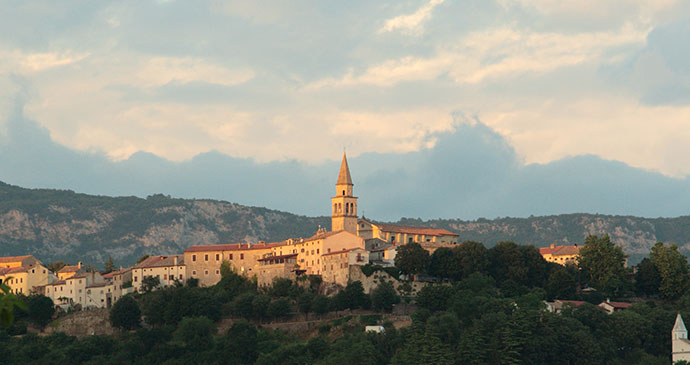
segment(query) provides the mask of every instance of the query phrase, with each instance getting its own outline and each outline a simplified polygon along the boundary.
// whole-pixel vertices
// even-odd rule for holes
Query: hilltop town
[[[144,326],[176,325],[175,336],[187,326],[202,326],[211,339],[215,322],[225,319],[255,321],[249,328],[274,328],[270,335],[280,337],[281,330],[293,331],[299,338],[314,336],[315,331],[332,336],[331,356],[342,339],[341,330],[357,334],[376,333],[387,338],[400,331],[406,339],[385,355],[385,348],[375,348],[379,356],[394,356],[399,363],[435,363],[454,353],[466,362],[505,363],[520,358],[530,362],[552,362],[562,355],[574,360],[582,350],[577,348],[539,353],[534,351],[535,344],[513,332],[504,332],[496,347],[458,342],[439,352],[426,353],[415,346],[418,337],[435,344],[446,341],[435,332],[447,325],[453,334],[465,325],[484,335],[495,332],[484,327],[492,314],[521,324],[503,326],[501,331],[515,331],[535,325],[524,315],[551,318],[540,324],[534,341],[542,341],[567,318],[585,321],[589,317],[609,326],[604,335],[612,341],[622,341],[617,334],[636,320],[638,335],[653,328],[663,328],[643,343],[634,341],[627,345],[651,359],[690,360],[686,328],[680,313],[690,314],[685,306],[690,280],[687,261],[675,245],[655,244],[650,255],[632,268],[626,267],[628,256],[607,236],[589,235],[582,243],[569,245],[554,243],[541,248],[504,241],[490,248],[444,228],[387,224],[358,215],[358,203],[346,155],[344,154],[335,185],[335,194],[330,199],[331,227],[316,226],[312,235],[273,242],[229,242],[214,244],[193,244],[180,251],[165,255],[144,255],[131,267],[116,267],[110,259],[103,272],[79,260],[72,265],[44,264],[29,251],[25,255],[0,257],[0,283],[7,299],[13,295],[29,301],[28,318],[39,332],[47,329],[46,324],[64,321],[78,327],[75,316],[81,313],[98,321],[108,314],[111,325],[126,331]],[[628,360],[635,355],[628,350],[608,353],[609,342],[604,341],[585,363],[603,356]],[[256,350],[249,357],[249,363],[291,358],[290,355]],[[226,336],[237,336],[243,325],[232,324]],[[644,313],[657,313],[654,322],[639,320]],[[504,348],[507,340],[520,344],[513,350]],[[176,343],[188,355],[191,345]],[[309,355],[327,362],[326,353]],[[419,326],[427,326],[426,332],[418,332]],[[43,317],[35,313],[42,306]],[[22,333],[12,326],[10,333]],[[318,319],[308,319],[312,312]]]

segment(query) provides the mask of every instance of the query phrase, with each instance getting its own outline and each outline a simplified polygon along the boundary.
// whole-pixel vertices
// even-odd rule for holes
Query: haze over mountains
[[[432,147],[404,154],[367,153],[349,157],[356,195],[360,197],[360,213],[375,219],[391,221],[404,217],[476,219],[482,217],[521,217],[582,212],[652,217],[690,214],[690,183],[687,178],[671,178],[656,172],[638,169],[616,161],[607,161],[592,155],[576,156],[545,164],[524,164],[504,138],[477,120],[468,119],[458,113],[454,130],[425,136]],[[24,117],[22,103],[17,101],[5,124],[0,127],[0,180],[23,187],[68,189],[90,194],[143,197],[160,193],[176,197],[217,199],[314,216],[329,215],[329,202],[338,169],[338,161],[328,161],[314,165],[292,160],[258,163],[248,159],[235,158],[213,151],[201,154],[188,161],[174,162],[141,151],[122,161],[112,161],[100,151],[79,152],[57,144],[39,124]]]

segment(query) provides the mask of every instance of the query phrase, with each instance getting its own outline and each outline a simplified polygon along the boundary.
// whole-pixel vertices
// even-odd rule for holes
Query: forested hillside
[[[56,260],[83,261],[99,266],[110,256],[120,265],[130,265],[143,254],[163,254],[178,253],[191,245],[241,242],[276,241],[292,237],[309,237],[321,226],[330,227],[330,219],[326,217],[307,217],[259,207],[250,207],[222,201],[178,199],[156,194],[147,198],[91,196],[70,191],[39,189],[27,189],[0,183],[0,255],[33,254],[45,262]],[[637,263],[658,240],[678,244],[686,255],[690,250],[690,217],[648,219],[644,218],[585,214],[570,214],[554,216],[521,218],[480,219],[475,221],[402,219],[398,224],[425,225],[445,228],[460,234],[460,240],[474,240],[482,242],[491,247],[497,242],[506,240],[543,247],[551,243],[581,244],[587,234],[609,233],[615,243],[621,246],[630,257],[630,263]]]

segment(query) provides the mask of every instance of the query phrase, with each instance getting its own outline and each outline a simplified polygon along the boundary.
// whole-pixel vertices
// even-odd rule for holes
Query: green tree
[[[368,308],[370,303],[369,297],[364,292],[362,284],[360,281],[349,282],[346,287],[337,294],[335,298],[336,305],[338,309],[349,309]]]
[[[223,340],[223,350],[225,354],[224,358],[228,360],[232,359],[232,362],[242,364],[253,364],[256,360],[258,356],[258,331],[254,325],[245,321],[236,321],[226,333]]]
[[[259,294],[254,297],[252,304],[252,316],[257,319],[260,320],[264,319],[267,316],[268,310],[271,300],[269,296],[263,294]]]
[[[661,283],[661,277],[659,271],[654,263],[648,258],[644,258],[637,266],[635,277],[635,281],[636,291],[638,295],[652,296],[658,294]]]
[[[312,309],[312,303],[314,299],[315,295],[311,292],[307,291],[303,293],[297,298],[297,306],[299,311],[307,316],[308,316],[308,314]]]
[[[395,266],[399,268],[402,273],[414,275],[416,274],[425,272],[430,262],[430,257],[428,252],[417,243],[408,243],[398,247],[395,259]]]
[[[687,258],[678,252],[678,247],[674,244],[670,246],[664,246],[663,242],[658,242],[651,248],[650,259],[659,272],[660,279],[659,292],[662,297],[669,299],[674,299],[678,298],[684,294],[688,287],[688,267]]]
[[[42,327],[46,326],[51,320],[55,310],[52,299],[42,295],[32,295],[26,298],[27,309],[28,309],[29,320],[38,325]]]
[[[47,267],[49,270],[55,273],[56,273],[61,269],[67,265],[63,262],[64,261],[58,260],[51,262]]]
[[[147,276],[142,279],[142,289],[147,293],[151,292],[153,289],[157,288],[160,284],[160,278],[157,276]]]
[[[390,312],[395,304],[397,304],[400,302],[400,298],[397,294],[391,282],[382,281],[377,287],[372,290],[370,294],[371,298],[371,303],[374,310],[379,311],[385,311]]]
[[[548,277],[546,285],[547,298],[551,300],[556,299],[574,299],[576,294],[577,284],[575,277],[564,267],[555,263]]]
[[[115,267],[114,261],[113,261],[112,257],[109,256],[107,261],[104,264],[104,274],[110,273],[114,271]]]
[[[449,301],[454,294],[455,293],[452,287],[448,285],[426,285],[418,292],[416,300],[418,306],[432,311],[447,310]]]
[[[626,277],[626,271],[625,267],[626,257],[621,247],[615,245],[610,239],[609,235],[607,234],[601,237],[594,235],[589,235],[585,240],[585,246],[580,249],[579,266],[587,276],[588,284],[597,289],[608,293],[615,294],[623,288]]]
[[[488,262],[487,251],[485,247],[482,243],[473,241],[466,241],[457,246],[452,249],[458,263],[462,278],[466,278],[476,272],[483,273],[487,273]]]
[[[329,304],[329,298],[323,295],[318,294],[314,296],[314,297],[311,304],[311,311],[319,315],[322,315],[328,312]]]
[[[141,312],[138,304],[132,296],[127,295],[121,298],[115,303],[111,309],[109,318],[112,326],[118,328],[129,330],[139,327],[141,320]]]
[[[26,304],[19,299],[15,294],[11,293],[9,286],[5,285],[4,283],[0,283],[0,327],[5,328],[9,328],[13,324],[14,320],[14,315],[15,309],[27,310]],[[11,277],[6,277],[5,280],[11,279]]]
[[[284,318],[290,315],[292,310],[290,302],[287,298],[278,298],[270,303],[268,310],[268,315],[273,318]]]
[[[454,280],[459,280],[461,276],[461,272],[455,256],[450,248],[444,247],[440,247],[430,256],[429,273],[430,275],[441,278],[446,278]]]
[[[212,337],[215,332],[215,327],[212,321],[205,317],[189,317],[181,319],[173,335],[174,339],[183,344],[188,351],[197,352],[205,350],[209,348],[213,345],[213,339]]]
[[[244,318],[248,319],[253,318],[254,314],[254,304],[255,294],[250,292],[246,292],[239,295],[233,300],[231,306],[233,315]]]

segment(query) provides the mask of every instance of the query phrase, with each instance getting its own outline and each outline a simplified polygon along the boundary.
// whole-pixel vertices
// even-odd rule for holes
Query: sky
[[[65,188],[93,194],[146,196],[157,192],[182,197],[212,198],[312,215],[327,215],[342,152],[347,149],[361,213],[388,221],[403,217],[475,219],[479,217],[522,216],[580,212],[651,216],[690,215],[690,46],[690,2],[669,0],[594,0],[362,1],[333,2],[317,1],[153,1],[86,2],[66,1],[0,1],[0,180],[27,187]]]

